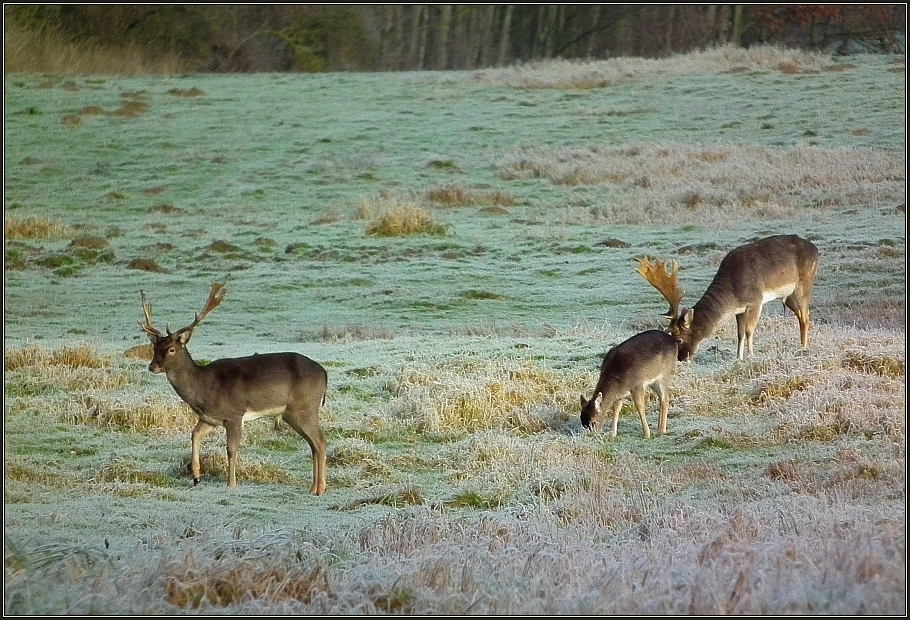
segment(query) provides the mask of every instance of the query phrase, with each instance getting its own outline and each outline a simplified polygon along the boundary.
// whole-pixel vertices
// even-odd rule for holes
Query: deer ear
[[[181,332],[177,334],[177,339],[180,344],[185,346],[189,341],[192,335],[193,331],[192,329]]]
[[[603,396],[602,392],[598,392],[595,398],[594,405],[595,403],[595,410],[600,411],[601,404],[602,402]]]
[[[693,319],[694,313],[693,309],[688,308],[683,311],[681,315],[680,320],[682,327],[686,328],[690,327]]]
[[[584,408],[588,402],[584,395],[581,395],[580,398],[581,407]]]
[[[151,333],[146,332],[146,336],[147,335],[149,340],[153,345],[158,343],[157,342],[161,339],[159,337]]]

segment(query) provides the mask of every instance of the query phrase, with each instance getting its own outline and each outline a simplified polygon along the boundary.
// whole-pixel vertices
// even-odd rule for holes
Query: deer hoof
[[[193,485],[196,486],[200,483],[201,479],[199,478],[193,478]]]

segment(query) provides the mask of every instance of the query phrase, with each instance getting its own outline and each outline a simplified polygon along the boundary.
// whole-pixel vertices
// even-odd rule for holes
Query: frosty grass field
[[[458,73],[199,75],[168,77],[5,75],[5,612],[15,614],[160,613],[477,613],[658,614],[767,613],[906,614],[905,342],[905,68],[902,56],[829,57],[771,48],[723,49],[666,59],[564,62]],[[631,405],[623,408],[617,438],[586,432],[579,423],[579,395],[590,397],[605,350],[641,330],[664,327],[665,300],[635,272],[639,255],[678,262],[687,305],[699,299],[727,251],[752,239],[791,232],[812,240],[821,250],[807,350],[800,350],[796,318],[778,302],[768,304],[756,332],[754,357],[738,362],[734,320],[729,320],[673,378],[667,435],[656,435],[657,398],[647,404],[653,437],[646,441]],[[156,327],[183,328],[200,311],[213,281],[227,282],[226,300],[196,329],[188,348],[197,361],[276,351],[303,352],[329,370],[329,392],[320,420],[328,441],[328,492],[312,497],[310,448],[289,427],[262,420],[245,425],[236,489],[227,489],[223,429],[203,442],[203,482],[195,488],[187,470],[194,417],[162,376],[149,373],[139,291],[153,304]]]

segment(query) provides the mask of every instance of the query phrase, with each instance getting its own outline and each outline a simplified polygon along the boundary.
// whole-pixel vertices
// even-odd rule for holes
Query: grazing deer
[[[668,313],[664,315],[670,321],[668,332],[679,341],[679,361],[687,361],[697,353],[700,342],[712,334],[720,323],[732,315],[736,318],[738,338],[737,356],[742,361],[747,348],[750,357],[753,353],[753,335],[764,304],[775,299],[783,299],[783,305],[795,312],[798,321],[802,348],[808,347],[809,315],[809,303],[818,265],[819,255],[817,247],[811,242],[796,235],[779,235],[769,237],[736,248],[728,253],[722,261],[713,280],[700,300],[691,308],[680,308],[683,292],[678,286],[677,277],[678,267],[674,261],[670,270],[661,262],[651,263],[647,256],[639,258],[640,266],[637,271],[663,295],[670,305]]]
[[[226,291],[223,283],[213,283],[209,297],[202,311],[191,324],[173,333],[167,327],[167,335],[163,335],[151,325],[152,308],[140,291],[145,323],[139,323],[153,345],[153,358],[148,367],[152,373],[164,373],[179,397],[189,405],[199,419],[191,434],[192,455],[191,470],[195,486],[200,482],[200,446],[202,438],[215,427],[223,426],[226,430],[229,487],[236,486],[236,464],[244,422],[262,417],[281,417],[305,439],[311,448],[313,461],[313,481],[311,492],[318,496],[326,491],[326,443],[318,422],[319,409],[324,403],[327,386],[327,373],[320,364],[302,355],[292,352],[260,354],[244,357],[219,359],[206,365],[195,364],[186,347],[194,330],[211,310],[220,304]]]
[[[619,414],[625,397],[630,394],[641,419],[644,438],[651,438],[645,412],[646,388],[650,388],[659,397],[660,411],[658,426],[658,434],[665,434],[669,404],[669,382],[674,372],[678,355],[677,342],[671,335],[659,330],[650,330],[638,334],[612,348],[606,355],[602,363],[600,375],[591,400],[581,396],[581,422],[584,427],[596,431],[601,425],[606,414],[601,406],[605,403],[612,406],[613,418],[611,436],[616,437]]]

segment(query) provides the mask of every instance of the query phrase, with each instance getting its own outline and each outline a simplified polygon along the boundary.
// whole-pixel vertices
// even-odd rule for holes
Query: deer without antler
[[[213,283],[207,302],[192,323],[174,333],[168,328],[165,336],[151,325],[152,308],[146,301],[144,293],[140,292],[145,321],[139,323],[153,345],[153,358],[148,367],[152,373],[164,373],[179,397],[189,405],[199,419],[191,434],[192,453],[191,470],[195,486],[200,480],[200,446],[202,438],[215,427],[222,426],[226,429],[229,488],[236,486],[236,465],[244,422],[262,417],[280,417],[305,439],[311,448],[313,461],[313,481],[311,492],[319,496],[326,491],[326,443],[318,422],[319,410],[324,403],[327,386],[327,373],[320,364],[296,352],[260,354],[244,357],[219,359],[203,366],[195,363],[186,347],[194,330],[211,310],[220,304],[226,291],[224,283]]]
[[[581,396],[581,422],[584,427],[596,431],[605,419],[604,403],[612,407],[613,417],[611,436],[616,437],[619,414],[624,398],[630,394],[640,417],[644,438],[651,438],[645,412],[646,388],[650,387],[658,396],[660,405],[658,433],[665,434],[669,404],[669,383],[675,369],[678,352],[675,338],[663,331],[649,330],[636,335],[611,349],[606,355],[602,363],[600,375],[591,400]]]
[[[691,308],[680,308],[683,292],[678,286],[677,277],[678,267],[674,261],[669,271],[664,262],[652,264],[648,257],[639,258],[640,266],[637,271],[663,295],[670,305],[666,318],[670,321],[668,332],[679,341],[679,361],[686,361],[694,356],[701,342],[715,331],[720,322],[732,315],[736,318],[738,338],[737,356],[742,361],[747,348],[750,357],[753,353],[753,335],[764,304],[775,299],[783,299],[783,305],[795,312],[799,325],[801,346],[808,347],[809,315],[809,303],[817,271],[819,256],[817,247],[811,242],[796,235],[777,235],[735,248],[723,259],[713,280],[700,300]]]

